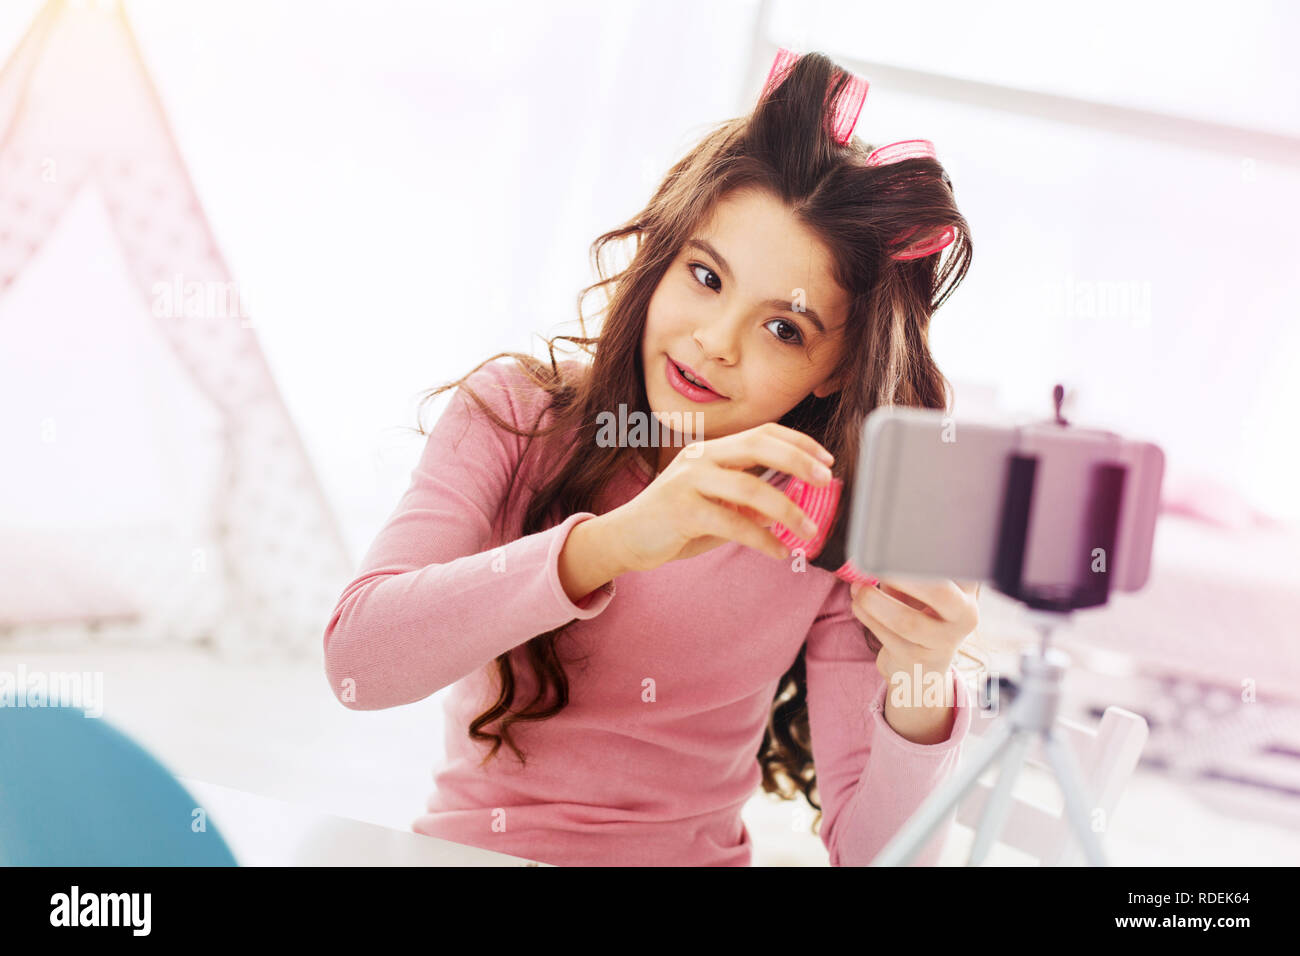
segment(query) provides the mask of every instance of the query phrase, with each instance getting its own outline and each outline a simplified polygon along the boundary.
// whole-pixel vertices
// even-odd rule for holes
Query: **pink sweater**
[[[324,635],[325,670],[334,693],[352,710],[372,710],[410,704],[451,685],[444,700],[446,761],[434,773],[436,787],[413,831],[559,865],[751,865],[752,842],[740,810],[760,786],[759,751],[779,680],[806,644],[807,706],[823,817],[820,834],[833,865],[867,865],[931,791],[953,772],[972,719],[973,695],[954,671],[956,717],[951,739],[931,746],[910,742],[884,721],[885,684],[851,608],[848,584],[811,564],[805,573],[734,542],[645,572],[630,572],[574,604],[558,580],[557,558],[573,525],[617,506],[638,494],[654,476],[639,457],[606,488],[593,513],[577,513],[544,531],[520,537],[523,495],[510,502],[508,537],[492,522],[525,439],[501,431],[458,389],[430,433],[409,487],[339,599]],[[567,622],[573,622],[559,646],[570,682],[570,702],[555,718],[513,724],[511,731],[528,761],[523,768],[505,745],[483,769],[478,764],[487,747],[468,738],[468,724],[496,698],[494,657]],[[546,398],[510,360],[498,360],[477,372],[469,381],[505,420],[530,429]],[[516,653],[516,707],[528,702],[534,687]],[[933,866],[947,835],[944,825],[915,862]],[[526,480],[535,473],[537,442],[520,472]]]

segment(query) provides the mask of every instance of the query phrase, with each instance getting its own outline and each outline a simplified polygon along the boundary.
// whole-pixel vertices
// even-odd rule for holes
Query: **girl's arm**
[[[972,720],[973,704],[966,683],[949,671],[955,711],[951,735],[940,743],[922,744],[906,739],[888,724],[884,713],[887,685],[866,642],[863,624],[853,615],[848,583],[837,582],[808,634],[805,653],[807,696],[811,742],[823,815],[820,834],[833,866],[864,866],[869,864],[931,793],[953,774]],[[912,862],[916,865],[936,865],[956,813],[955,808]]]
[[[502,500],[509,474],[527,439],[499,429],[459,388],[429,435],[407,491],[363,558],[357,576],[342,592],[324,634],[325,670],[333,692],[349,709],[374,710],[415,702],[451,684],[528,639],[573,620],[595,618],[613,598],[613,584],[595,590],[579,605],[567,594],[559,574],[559,557],[571,530],[596,515],[581,511],[551,528],[488,550],[493,519]],[[489,363],[467,381],[502,418],[526,429],[532,426],[546,396],[514,364]]]

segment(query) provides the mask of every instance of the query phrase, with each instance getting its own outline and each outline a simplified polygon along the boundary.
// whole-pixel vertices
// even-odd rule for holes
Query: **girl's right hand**
[[[784,561],[790,553],[767,527],[778,522],[802,537],[811,537],[817,529],[808,516],[780,490],[746,470],[757,466],[795,475],[811,485],[823,486],[831,482],[833,457],[814,438],[772,421],[738,433],[686,445],[662,473],[632,500],[602,516],[619,551],[622,566],[627,570],[648,570],[670,561],[692,557],[732,540]]]

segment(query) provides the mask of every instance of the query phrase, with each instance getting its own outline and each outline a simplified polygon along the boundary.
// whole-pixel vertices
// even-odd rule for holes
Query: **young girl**
[[[613,286],[600,335],[586,337],[566,337],[592,358],[543,361],[503,352],[429,395],[460,385],[429,437],[410,485],[338,602],[324,636],[325,670],[337,697],[351,709],[372,710],[415,702],[454,684],[445,701],[447,757],[416,832],[540,861],[568,865],[749,865],[753,847],[740,810],[757,789],[809,799],[832,865],[866,865],[955,766],[972,718],[972,701],[952,662],[978,621],[974,585],[884,577],[878,587],[851,584],[785,547],[775,529],[810,538],[804,512],[767,477],[776,472],[824,489],[834,476],[851,488],[860,430],[869,411],[887,403],[947,409],[947,383],[927,351],[928,320],[967,272],[971,247],[947,177],[933,156],[901,144],[874,153],[849,135],[866,84],[818,53],[781,52],[753,114],[720,124],[674,167],[637,218],[597,239],[592,249],[601,280],[583,291]],[[676,428],[648,448],[643,427],[610,442],[602,422],[639,416]],[[609,242],[635,237],[631,264],[610,279],[599,255]],[[915,860],[933,865],[942,849],[945,827]]]

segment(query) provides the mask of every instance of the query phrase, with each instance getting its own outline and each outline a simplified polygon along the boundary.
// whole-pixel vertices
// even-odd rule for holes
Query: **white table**
[[[299,805],[187,777],[176,778],[207,812],[207,819],[220,832],[241,866],[549,866],[543,863],[330,814],[308,806]]]

